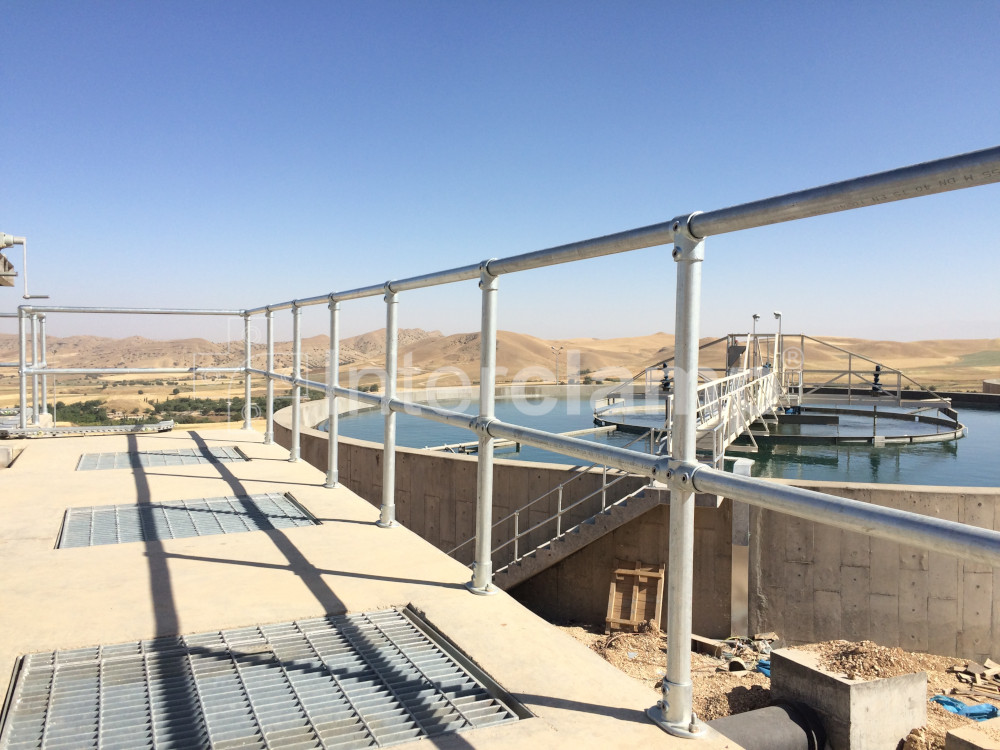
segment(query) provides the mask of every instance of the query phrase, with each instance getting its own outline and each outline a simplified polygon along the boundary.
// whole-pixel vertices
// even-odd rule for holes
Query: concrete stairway
[[[499,588],[507,590],[552,566],[596,540],[643,514],[668,499],[668,493],[647,487],[643,487],[609,506],[604,510],[587,519],[529,553],[495,573],[493,583]]]

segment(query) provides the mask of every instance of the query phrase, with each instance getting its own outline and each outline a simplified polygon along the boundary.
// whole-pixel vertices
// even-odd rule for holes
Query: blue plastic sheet
[[[770,660],[758,660],[756,667],[756,671],[760,672],[766,676],[770,677],[771,673],[770,664]]]
[[[970,718],[976,721],[983,721],[999,716],[1000,712],[996,706],[987,703],[969,705],[953,697],[941,695],[935,695],[930,700],[941,705],[950,712]]]

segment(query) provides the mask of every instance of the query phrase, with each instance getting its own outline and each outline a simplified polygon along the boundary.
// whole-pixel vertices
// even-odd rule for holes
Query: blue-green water
[[[593,409],[588,401],[557,399],[550,397],[528,397],[517,402],[508,400],[496,402],[495,413],[498,420],[527,427],[555,432],[569,432],[593,427]],[[471,442],[477,439],[474,433],[458,428],[430,421],[400,412],[397,416],[397,445],[420,448]],[[345,436],[382,443],[384,419],[378,410],[369,410],[350,416],[341,416],[339,422],[340,433]],[[499,450],[496,455],[501,458],[579,465],[579,461],[562,455],[524,445],[518,453],[513,448]],[[635,439],[635,435],[603,434],[579,438],[614,445],[623,445]],[[443,400],[434,405],[475,415],[478,405],[467,402],[450,402]]]
[[[756,454],[740,454],[755,461],[753,475],[797,479],[931,485],[1000,487],[1000,411],[959,408],[959,420],[968,427],[969,435],[961,440],[941,443],[874,446],[864,445],[793,445],[783,444],[764,446]],[[498,401],[496,407],[497,418],[503,421],[556,432],[585,429],[594,425],[589,401],[542,399],[530,399],[526,402]],[[400,445],[420,448],[475,440],[473,433],[403,414],[397,416],[397,440]],[[340,418],[340,434],[381,443],[383,431],[383,418],[377,410]],[[575,459],[525,446],[520,453],[500,452],[497,456],[523,460],[578,464]],[[634,435],[612,434],[582,437],[606,444],[621,445],[635,439]],[[880,434],[893,434],[914,428],[915,424],[880,420]],[[475,413],[475,405],[443,403],[439,406]],[[848,419],[841,422],[844,430],[851,423]],[[870,429],[871,420],[860,420],[859,425],[865,422]]]

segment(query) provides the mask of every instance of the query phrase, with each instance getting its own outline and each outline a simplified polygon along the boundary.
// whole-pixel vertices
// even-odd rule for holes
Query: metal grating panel
[[[210,463],[226,463],[249,460],[235,446],[222,446],[191,449],[148,450],[129,452],[82,454],[77,466],[77,471],[132,468],[146,468],[191,465]]]
[[[67,510],[57,548],[69,548],[142,541],[147,542],[169,539],[285,528],[313,525],[317,523],[290,495],[279,493],[263,494],[139,504],[128,504],[71,508]]]
[[[115,645],[24,656],[0,735],[0,750],[55,748],[282,748],[357,748],[380,747],[516,720],[517,716],[397,609]]]

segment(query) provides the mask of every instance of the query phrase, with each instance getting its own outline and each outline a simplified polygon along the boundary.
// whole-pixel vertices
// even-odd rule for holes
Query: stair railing
[[[546,524],[556,521],[556,533],[531,550],[563,535],[562,520],[565,515],[585,502],[601,495],[600,509],[587,517],[593,516],[609,507],[608,492],[626,479],[635,475],[614,470],[618,475],[608,482],[609,466],[593,463],[577,472],[570,478],[564,481],[495,522],[492,526],[493,535],[504,524],[514,523],[514,531],[512,537],[502,542],[492,550],[495,561],[497,552],[514,545],[513,559],[501,567],[496,567],[497,572],[515,561],[523,559],[523,555],[519,555],[520,540]],[[602,469],[602,478],[600,487],[568,506],[563,505],[564,492],[567,487],[587,476],[600,465]],[[538,504],[556,495],[556,512],[524,530],[520,530],[520,516]],[[625,444],[626,448],[649,438],[657,428],[651,428]],[[456,557],[458,552],[475,541],[475,536],[461,543],[447,552],[449,556]],[[622,498],[618,498],[611,503],[619,502]]]

